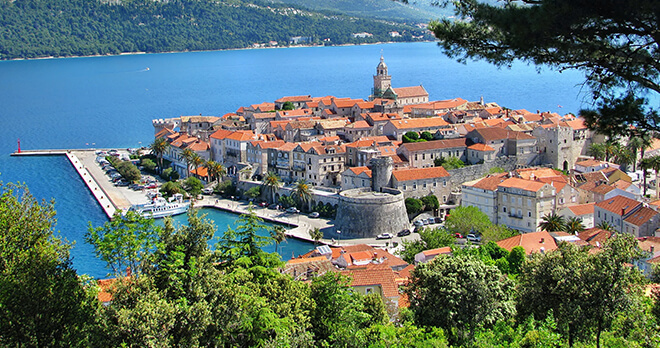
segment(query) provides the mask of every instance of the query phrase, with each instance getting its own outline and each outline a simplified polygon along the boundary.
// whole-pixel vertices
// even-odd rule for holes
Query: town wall
[[[516,156],[500,156],[495,158],[495,160],[491,162],[487,162],[480,164],[472,165],[461,168],[449,170],[451,189],[453,191],[460,191],[461,185],[465,182],[482,178],[487,175],[492,168],[499,167],[507,172],[516,169],[517,161]]]
[[[335,231],[341,230],[341,237],[358,238],[372,238],[383,233],[395,234],[404,229],[408,229],[410,225],[406,212],[403,193],[398,190],[384,187],[381,192],[375,192],[368,188],[360,188],[343,191],[339,193],[340,200],[335,223]]]

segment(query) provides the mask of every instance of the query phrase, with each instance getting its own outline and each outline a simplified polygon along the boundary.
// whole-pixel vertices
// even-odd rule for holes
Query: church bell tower
[[[388,68],[384,61],[383,55],[380,56],[380,62],[376,68],[376,75],[373,76],[374,84],[372,95],[372,99],[381,97],[386,90],[391,87],[391,77],[388,73]]]

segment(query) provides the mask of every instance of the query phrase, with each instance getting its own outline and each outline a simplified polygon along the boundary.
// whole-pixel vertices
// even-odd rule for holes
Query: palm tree
[[[271,171],[269,171],[263,179],[262,186],[264,186],[270,193],[271,202],[275,203],[275,192],[278,190],[282,183],[279,176],[275,173]]]
[[[608,138],[604,144],[605,157],[605,161],[610,162],[610,159],[617,153],[618,153],[621,146],[617,140],[612,138]]]
[[[187,148],[183,150],[182,155],[186,163],[186,177],[188,177],[190,172],[190,168],[192,161],[193,155],[195,155],[194,151],[193,151],[189,148]]]
[[[650,158],[642,158],[640,162],[640,167],[643,171],[643,195],[646,196],[647,192],[647,179],[648,173],[647,171],[652,168],[653,168],[653,160]]]
[[[634,156],[633,169],[635,172],[637,169],[637,156],[636,154],[638,150],[640,153],[640,159],[644,158],[645,150],[650,146],[652,142],[651,137],[648,133],[642,133],[631,137],[628,143],[629,146],[633,152]]]
[[[551,232],[558,231],[564,231],[565,229],[566,222],[563,216],[559,215],[555,213],[549,213],[542,217],[542,221],[538,226],[543,230]]]
[[[158,161],[159,171],[161,174],[163,170],[163,155],[167,150],[170,145],[165,138],[159,137],[161,138],[156,138],[152,144],[151,143],[150,148],[153,154],[156,155]]]
[[[191,163],[195,168],[195,174],[199,176],[198,169],[200,166],[204,166],[205,162],[205,161],[199,154],[195,153],[194,152],[191,159]]]
[[[615,162],[620,165],[622,166],[622,170],[627,171],[628,165],[632,164],[635,162],[635,158],[636,152],[631,149],[627,147],[620,147],[617,152],[615,156]]]
[[[214,179],[217,179],[219,183],[219,179],[226,174],[226,170],[224,166],[220,163],[212,160],[210,160],[206,162],[205,166],[207,169],[208,175],[210,176],[210,180],[209,182]]]
[[[318,227],[313,228],[315,229],[310,229],[308,233],[309,233],[310,237],[315,241],[315,244],[319,244],[317,243],[323,238],[323,234]]]
[[[577,233],[583,231],[585,228],[583,224],[581,219],[576,217],[572,217],[568,219],[568,220],[565,224],[565,231],[568,233]]]
[[[312,194],[310,186],[305,179],[301,179],[296,182],[295,187],[292,194],[295,198],[301,205],[307,203],[308,207],[308,211],[310,209],[309,204],[311,204],[311,200]]]
[[[589,153],[597,160],[601,160],[605,158],[605,146],[602,144],[595,143],[590,145],[589,149]]]
[[[275,251],[277,254],[278,250],[278,247],[280,243],[285,241],[286,239],[285,229],[284,227],[280,225],[276,225],[271,231],[270,233],[276,244],[276,248]]]
[[[600,229],[605,230],[612,232],[616,232],[616,230],[614,226],[610,223],[607,221],[602,221],[597,225],[595,227]]]
[[[654,156],[649,158],[649,159],[651,163],[651,167],[655,172],[655,180],[656,186],[655,184],[656,195],[656,199],[660,197],[659,187],[660,187],[659,177],[660,169],[660,156]]]

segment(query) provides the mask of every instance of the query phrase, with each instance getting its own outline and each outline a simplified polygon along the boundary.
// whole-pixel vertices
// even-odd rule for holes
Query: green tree
[[[323,232],[317,227],[314,228],[309,230],[308,233],[310,237],[311,237],[315,244],[318,244],[319,242],[323,237]]]
[[[513,284],[496,267],[487,265],[477,258],[469,255],[461,255],[454,257],[439,255],[432,262],[419,265],[412,272],[410,282],[406,289],[410,302],[410,307],[414,314],[416,322],[422,325],[439,327],[451,334],[450,341],[454,345],[464,344],[471,334],[476,330],[483,327],[491,327],[499,320],[511,318],[514,313],[514,304],[512,300]]]
[[[477,208],[473,206],[461,206],[452,210],[444,225],[451,231],[460,233],[464,235],[471,233],[476,233],[481,234],[492,225],[492,224],[487,215],[482,212]]]
[[[311,210],[312,193],[312,189],[309,183],[304,179],[299,179],[295,184],[295,186],[291,195],[298,203],[308,211]]]
[[[638,256],[635,237],[625,234],[619,234],[617,238],[613,238],[606,242],[600,253],[590,254],[587,249],[566,243],[560,243],[558,251],[542,254],[534,254],[523,267],[519,279],[517,298],[518,316],[524,318],[532,314],[535,318],[544,319],[551,311],[557,321],[559,330],[567,339],[570,345],[577,341],[589,341],[596,335],[596,345],[600,347],[600,333],[609,328],[616,315],[631,310],[635,297],[639,295],[642,276],[636,268],[626,266]]]
[[[54,231],[56,221],[53,203],[39,202],[32,197],[25,186],[0,183],[0,341],[3,346],[52,347],[91,346],[102,344],[94,341],[97,324],[95,316],[99,305],[93,293],[86,291],[81,280],[72,267],[69,252],[70,246],[57,236]]]
[[[261,187],[259,186],[256,186],[252,187],[245,192],[245,196],[249,198],[254,199],[258,198],[261,194]]]
[[[242,257],[254,258],[260,254],[262,247],[272,243],[272,238],[259,235],[259,231],[267,230],[267,226],[263,224],[263,220],[254,213],[252,204],[249,204],[247,214],[241,214],[237,222],[239,225],[236,230],[230,229],[226,231],[219,244],[219,248],[223,259],[231,261],[236,260]]]
[[[640,132],[633,135],[629,140],[628,145],[634,154],[633,159],[633,171],[637,171],[637,160],[638,158],[636,154],[639,150],[640,155],[639,158],[644,158],[645,151],[651,144],[651,135],[647,132]]]
[[[277,225],[270,231],[271,237],[276,244],[276,248],[275,250],[276,254],[280,243],[284,242],[286,239],[286,229],[281,225]]]
[[[141,179],[141,173],[139,169],[133,164],[129,161],[119,161],[115,166],[124,179],[130,182],[134,182]]]
[[[542,221],[540,222],[538,227],[546,231],[553,232],[560,231],[564,231],[566,226],[566,221],[564,217],[553,212],[554,213],[548,213],[542,217]]]
[[[523,265],[525,261],[527,256],[524,248],[520,246],[515,246],[517,247],[512,248],[511,252],[507,255],[507,259],[509,267],[510,274],[520,274]]]
[[[589,146],[589,153],[597,160],[604,160],[606,155],[606,150],[604,144],[596,143],[594,143]]]
[[[616,228],[610,223],[608,221],[604,221],[604,220],[594,227],[611,232],[616,232]]]
[[[599,3],[564,0],[524,0],[519,3],[509,2],[504,5],[476,0],[457,0],[455,4],[455,18],[432,22],[429,27],[440,41],[446,55],[464,60],[469,59],[482,59],[501,66],[509,65],[516,59],[561,69],[576,69],[584,73],[596,99],[619,92],[620,88],[660,93],[660,70],[658,62],[660,54],[655,33],[658,21],[655,2],[646,0],[622,3],[615,2]],[[657,117],[639,117],[628,114],[628,118],[610,117],[604,114],[599,121],[605,130],[617,126],[627,131],[632,128],[643,129],[655,129]],[[607,104],[613,105],[620,104],[608,99]],[[451,1],[442,1],[445,5]]]
[[[420,138],[419,133],[411,131],[410,132],[406,132],[403,136],[403,141],[404,143],[409,142],[417,142]],[[405,140],[407,139],[408,141]]]
[[[420,239],[414,240],[403,240],[401,241],[403,248],[399,253],[404,260],[409,263],[413,263],[415,255],[421,251],[439,248],[454,245],[456,240],[452,233],[443,227],[439,227],[433,229],[425,228],[419,232]]]
[[[197,196],[197,195],[201,194],[202,190],[204,187],[203,183],[198,178],[190,176],[190,177],[186,178],[183,183],[183,186],[188,193],[193,196]]]
[[[410,197],[405,199],[404,203],[406,207],[406,210],[409,216],[414,216],[418,214],[423,211],[423,207],[424,205],[420,199],[412,198],[414,197]]]
[[[149,257],[155,247],[162,229],[154,224],[153,219],[143,217],[138,213],[129,210],[123,216],[120,211],[116,211],[112,219],[101,226],[95,228],[90,223],[84,241],[94,246],[95,253],[112,271],[112,276],[121,277],[130,272],[138,275],[150,261]]]
[[[185,176],[186,178],[190,176],[191,165],[193,161],[193,158],[196,154],[193,150],[189,148],[185,148],[182,152],[182,156],[183,158],[186,163],[186,174]]]
[[[165,138],[156,138],[152,144],[150,146],[151,151],[155,155],[158,160],[159,172],[160,170],[161,174],[164,169],[163,164],[163,156],[165,152],[167,152],[168,149],[170,145]]]
[[[427,210],[431,210],[433,211],[438,209],[440,204],[438,199],[435,195],[431,194],[429,195],[421,198],[421,200],[424,205],[424,209]]]
[[[148,158],[143,158],[140,163],[144,168],[147,171],[151,173],[155,173],[156,171],[157,165],[155,162]]]
[[[456,169],[465,167],[465,163],[459,158],[454,156],[451,156],[446,158],[442,157],[437,157],[434,161],[434,165],[437,166],[441,166],[448,170]]]
[[[420,138],[425,140],[428,141],[432,141],[434,139],[433,134],[427,131],[423,131],[425,132],[422,132]]]
[[[583,224],[581,219],[577,217],[571,217],[566,221],[565,226],[565,231],[568,233],[572,233],[572,234],[581,232],[581,231],[585,230],[585,228]]]
[[[199,176],[199,172],[198,170],[200,166],[204,166],[205,165],[205,161],[199,154],[195,153],[192,157],[191,160],[191,164],[194,166],[195,170],[195,174]]]
[[[226,173],[226,169],[221,163],[214,161],[210,160],[206,162],[205,166],[207,169],[208,175],[210,176],[210,180],[208,181],[215,180],[218,184],[220,180]]]
[[[160,192],[169,197],[175,194],[179,193],[183,193],[184,191],[180,184],[178,182],[170,181],[168,182],[167,182],[161,186]]]
[[[286,101],[282,106],[282,110],[294,110],[295,108],[294,104],[290,101]]]
[[[269,171],[263,179],[262,186],[269,192],[270,202],[275,203],[275,194],[280,187],[282,183],[279,177],[275,172]]]
[[[501,240],[515,236],[520,233],[504,225],[500,225],[492,224],[492,225],[484,229],[482,233],[482,243],[486,243],[490,241],[496,242]]]

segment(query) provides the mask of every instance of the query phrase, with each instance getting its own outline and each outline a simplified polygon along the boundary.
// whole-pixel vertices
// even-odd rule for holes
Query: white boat
[[[185,213],[190,205],[189,201],[183,201],[183,195],[179,194],[176,194],[168,200],[159,196],[153,197],[151,203],[133,205],[129,210],[136,212],[144,217],[153,218],[160,218]]]

